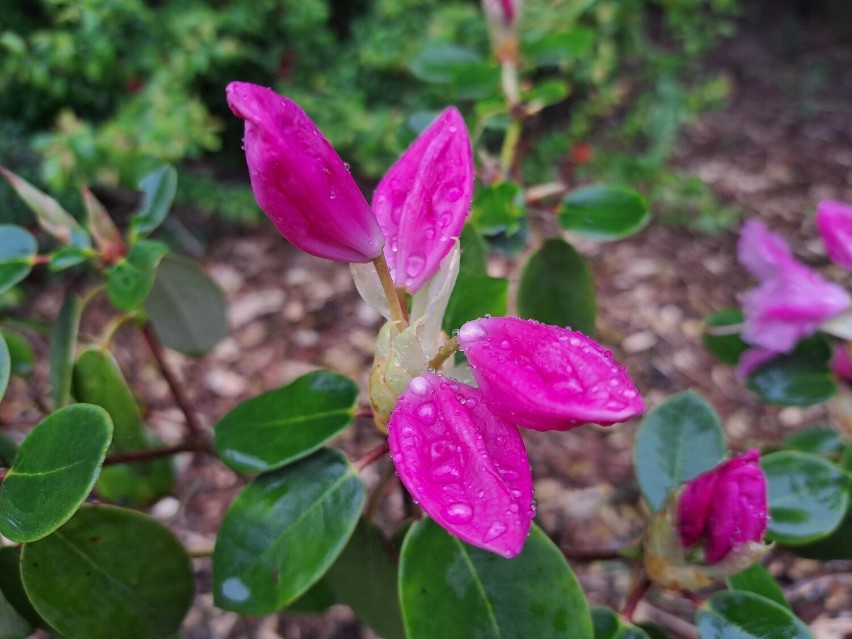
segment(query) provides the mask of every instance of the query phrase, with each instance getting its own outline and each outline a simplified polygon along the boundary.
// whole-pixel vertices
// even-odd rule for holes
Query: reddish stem
[[[639,580],[634,586],[620,615],[628,622],[632,622],[635,611],[639,603],[647,592],[651,584],[650,579],[643,573]]]
[[[207,450],[207,446],[200,441],[188,441],[169,447],[163,447],[119,453],[108,456],[104,461],[103,466],[125,463],[141,462],[187,452],[197,452]]]
[[[354,417],[359,418],[368,418],[372,419],[374,417],[374,413],[371,407],[367,406],[359,406],[356,410]]]
[[[388,453],[389,449],[388,443],[386,441],[370,450],[361,457],[354,461],[354,464],[359,472]]]

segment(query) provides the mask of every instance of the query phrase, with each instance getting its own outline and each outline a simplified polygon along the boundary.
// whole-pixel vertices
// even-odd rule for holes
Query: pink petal
[[[453,240],[459,236],[470,209],[474,178],[471,146],[464,121],[455,107],[444,110],[439,116],[413,143],[385,175],[377,187],[373,199],[373,210],[388,241],[384,253],[396,285],[414,293],[430,279],[453,246]]]
[[[760,347],[753,347],[743,352],[740,356],[734,372],[737,379],[741,381],[745,380],[751,372],[763,364],[778,356],[777,352]]]
[[[744,341],[780,353],[790,352],[801,339],[815,332],[821,324],[844,311],[852,304],[852,299],[844,289],[827,281],[806,266],[797,263],[784,266],[777,277],[765,280],[760,286],[747,292],[743,298],[744,326],[742,334]]]
[[[341,159],[307,115],[292,101],[267,88],[243,82],[231,82],[226,89],[228,103],[234,114],[246,121],[244,143],[253,191],[259,205],[283,236],[299,249],[319,257],[346,262],[369,262],[380,254],[384,241],[381,230],[370,208]]]
[[[852,271],[852,206],[836,201],[826,200],[819,203],[816,214],[816,226],[822,236],[829,258],[833,261],[847,270]]]
[[[677,506],[677,523],[681,542],[686,548],[698,542],[704,535],[705,529],[710,512],[711,502],[718,474],[711,471],[698,476],[686,484],[679,498]]]
[[[848,380],[852,380],[852,357],[850,357],[850,347],[842,343],[835,345],[831,362],[831,369],[835,375]]]
[[[532,479],[526,450],[516,427],[491,414],[487,409],[478,390],[427,371],[423,376],[414,378],[394,409],[388,425],[391,455],[400,479],[425,512],[450,533],[471,544],[507,557],[515,556],[522,550],[534,511],[532,504]]]
[[[762,281],[777,276],[780,269],[791,262],[795,262],[788,242],[781,236],[768,230],[764,224],[756,219],[751,219],[744,224],[741,230],[738,245],[738,260],[755,278]]]
[[[467,357],[485,400],[492,412],[520,426],[537,430],[565,430],[589,422],[607,425],[626,420],[644,411],[644,403],[626,369],[614,361],[611,353],[586,336],[571,330],[516,318],[482,318],[467,323],[459,330],[459,345]]]

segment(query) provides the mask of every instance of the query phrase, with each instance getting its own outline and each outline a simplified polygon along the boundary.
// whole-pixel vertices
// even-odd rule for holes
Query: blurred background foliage
[[[236,222],[253,222],[259,213],[248,191],[240,148],[241,122],[228,113],[223,88],[234,78],[269,85],[301,103],[361,179],[370,180],[382,174],[435,111],[452,102],[462,108],[478,144],[496,153],[506,120],[496,63],[492,59],[478,0],[6,0],[0,42],[0,163],[58,194],[71,210],[78,209],[74,194],[81,183],[113,189],[134,189],[140,178],[162,162],[177,163],[181,172],[179,201]],[[521,26],[525,101],[542,107],[526,129],[519,169],[528,185],[560,179],[575,183],[601,180],[632,185],[648,193],[658,213],[711,231],[731,223],[734,212],[719,205],[701,182],[667,168],[680,129],[700,113],[723,104],[729,89],[725,78],[701,71],[701,55],[732,32],[738,9],[737,0],[526,0]],[[0,214],[6,222],[27,219],[6,184],[0,184]]]

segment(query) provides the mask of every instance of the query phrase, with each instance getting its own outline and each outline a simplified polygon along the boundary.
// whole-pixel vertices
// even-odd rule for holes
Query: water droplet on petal
[[[350,171],[351,167],[350,163],[346,162],[344,162],[344,169],[345,167],[346,171]]]
[[[465,503],[458,502],[449,505],[445,510],[445,516],[450,523],[457,524],[466,523],[472,519],[473,513],[471,506]]]
[[[506,525],[500,522],[495,521],[491,525],[483,539],[486,542],[490,541],[496,538],[505,533],[507,529]]]
[[[333,200],[336,199],[336,195],[334,191],[331,191],[329,194],[329,198]]]
[[[482,340],[488,336],[487,330],[474,320],[473,322],[469,322],[462,326],[459,332],[458,336],[460,340],[470,342]]]
[[[421,422],[427,425],[435,424],[436,418],[434,406],[431,402],[427,402],[418,407],[417,414]]]
[[[408,258],[406,272],[409,277],[416,277],[423,272],[425,265],[425,257],[418,255],[413,255]]]
[[[448,190],[447,195],[447,200],[450,202],[455,202],[461,197],[462,191],[459,187],[453,187]]]
[[[427,393],[428,389],[428,383],[426,379],[421,376],[413,378],[409,385],[409,389],[416,395],[423,397],[425,397]]]
[[[424,233],[425,237],[430,240],[434,239],[436,232],[435,234],[435,229],[430,227],[426,229]]]
[[[453,217],[451,211],[445,211],[441,216],[439,220],[440,227],[445,227],[449,226],[452,221]]]

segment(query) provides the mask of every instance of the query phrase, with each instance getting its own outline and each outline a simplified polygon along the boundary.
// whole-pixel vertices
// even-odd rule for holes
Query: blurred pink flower
[[[458,335],[460,347],[467,357],[476,380],[491,411],[512,423],[535,430],[566,430],[588,422],[607,425],[626,420],[643,412],[644,403],[626,369],[614,361],[611,353],[586,336],[572,330],[511,317],[477,319],[462,325]]]
[[[385,240],[380,226],[345,165],[311,120],[296,103],[262,86],[240,82],[231,82],[226,89],[228,104],[235,115],[245,120],[244,146],[253,192],[260,207],[284,237],[301,250],[320,257],[343,262],[368,262],[380,255]]]
[[[761,542],[768,523],[768,514],[766,478],[758,462],[760,451],[753,449],[725,462],[687,482],[678,499],[677,508],[678,531],[682,545],[689,548],[703,539],[706,563],[711,564],[719,562],[732,550],[746,542]]]
[[[483,9],[489,21],[498,20],[507,26],[512,26],[516,21],[520,10],[521,0],[483,0]]]
[[[734,372],[737,379],[741,381],[746,379],[751,372],[763,364],[778,356],[777,352],[760,347],[754,347],[748,349],[741,354],[739,358]]]
[[[818,204],[816,215],[816,225],[821,235],[830,259],[847,270],[852,271],[852,206],[837,201],[825,200]]]
[[[384,253],[395,284],[414,294],[432,277],[460,234],[471,205],[474,174],[471,145],[463,118],[455,108],[451,107],[444,110],[438,117],[412,144],[384,176],[377,187],[372,202],[373,210],[387,239]]]
[[[522,550],[533,516],[531,471],[525,447],[516,427],[489,412],[479,390],[429,372],[412,380],[393,412],[388,427],[391,456],[401,481],[427,514],[448,531],[466,542],[507,557],[513,557]]]
[[[839,377],[844,378],[848,380],[852,380],[852,360],[848,344],[840,343],[835,345],[831,361],[831,369],[833,373]]]
[[[776,277],[787,267],[797,263],[792,254],[789,243],[781,236],[768,230],[762,222],[756,219],[747,220],[741,230],[737,248],[739,261],[757,280],[762,281]]]

